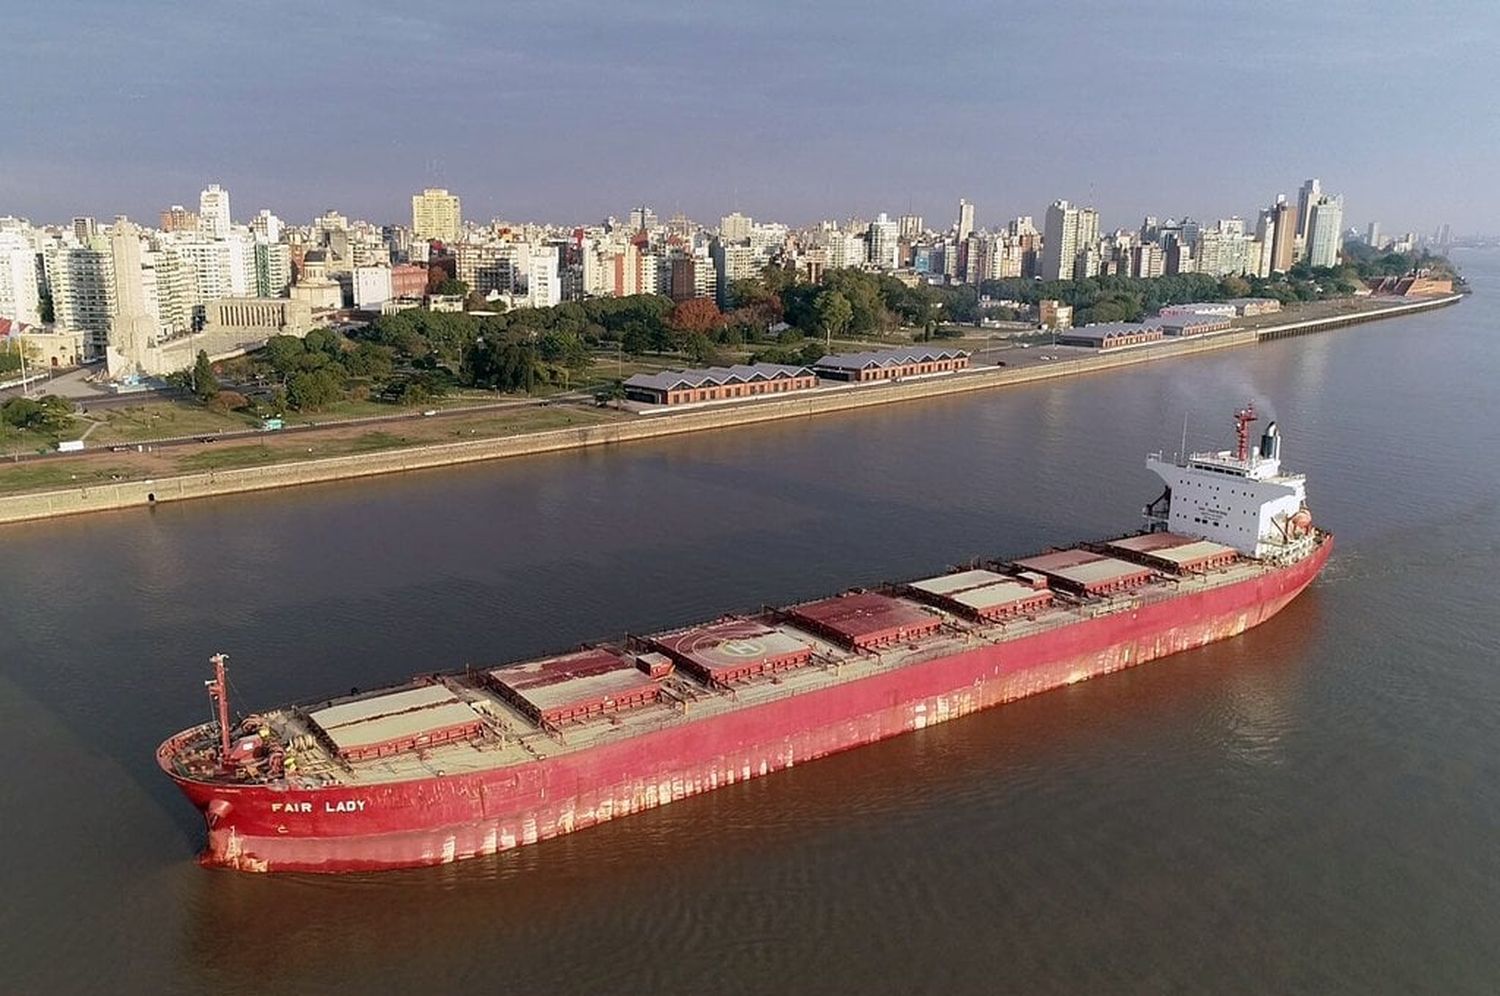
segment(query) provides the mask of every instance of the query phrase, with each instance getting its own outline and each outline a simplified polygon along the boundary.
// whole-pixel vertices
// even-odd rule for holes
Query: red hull
[[[1329,536],[1305,560],[1248,580],[1085,621],[766,704],[682,723],[615,743],[479,773],[382,784],[305,789],[211,784],[173,777],[210,824],[204,864],[254,871],[340,872],[431,865],[517,847],[1068,684],[1238,635],[1276,614],[1315,578],[1333,549]]]

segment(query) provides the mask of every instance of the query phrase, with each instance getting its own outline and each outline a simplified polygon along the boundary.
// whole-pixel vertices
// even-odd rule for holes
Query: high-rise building
[[[46,279],[52,295],[56,325],[68,331],[85,333],[85,357],[96,358],[104,355],[108,340],[114,293],[113,259],[107,241],[96,235],[86,242],[55,240],[45,245],[43,255]]]
[[[1263,210],[1259,213],[1255,235],[1255,253],[1251,272],[1256,276],[1267,279],[1272,271],[1275,240],[1275,224],[1276,212],[1274,208]]]
[[[284,226],[282,220],[268,209],[261,209],[251,221],[251,229],[257,241],[264,243],[275,243],[280,241]]]
[[[352,272],[352,284],[354,307],[364,311],[376,311],[393,296],[391,267],[387,266],[356,266]]]
[[[1320,194],[1310,207],[1308,231],[1306,240],[1309,264],[1315,267],[1331,267],[1337,265],[1342,241],[1342,229],[1343,209],[1342,196],[1331,196]]]
[[[711,252],[718,280],[716,302],[721,309],[727,310],[731,302],[731,285],[736,280],[754,277],[758,273],[757,260],[750,246],[742,242],[727,241],[721,237],[712,243]]]
[[[527,291],[527,305],[536,308],[553,307],[561,302],[561,285],[559,277],[559,255],[556,246],[532,247],[528,260]]]
[[[257,286],[255,243],[241,230],[240,234],[221,239],[193,238],[174,240],[170,244],[184,260],[193,276],[197,303],[204,304],[219,298],[253,296]]]
[[[1368,225],[1366,235],[1366,244],[1372,248],[1379,249],[1381,246],[1381,238],[1380,227],[1378,221],[1371,221]]]
[[[518,294],[524,280],[521,248],[517,243],[493,241],[484,243],[459,243],[454,250],[457,279],[466,284],[472,294],[488,295],[493,292],[508,296]]]
[[[1058,200],[1048,207],[1045,217],[1041,275],[1044,280],[1071,279],[1080,246],[1079,229],[1080,210],[1065,200]]]
[[[1270,268],[1272,273],[1289,271],[1295,261],[1296,219],[1291,206],[1284,195],[1279,195],[1276,202],[1271,208],[1273,224],[1273,237]]]
[[[719,235],[722,240],[730,242],[738,242],[749,238],[750,233],[753,222],[751,218],[736,211],[723,217],[720,224]]]
[[[961,243],[968,239],[974,229],[974,205],[965,199],[960,199],[956,224],[956,239]]]
[[[255,295],[259,297],[280,297],[286,295],[290,286],[292,273],[291,248],[287,243],[261,241],[257,240],[254,247],[256,275],[255,286]]]
[[[199,216],[181,205],[173,205],[167,210],[160,213],[160,227],[162,231],[170,233],[175,232],[196,232],[199,224]]]
[[[652,231],[659,227],[659,220],[657,215],[650,207],[643,206],[630,210],[628,225],[632,232],[641,230]]]
[[[1311,178],[1306,180],[1299,190],[1295,234],[1305,240],[1308,234],[1312,206],[1321,194],[1320,181],[1316,178]]]
[[[899,234],[902,239],[910,240],[919,237],[923,231],[923,216],[907,213],[899,217]]]
[[[212,184],[200,193],[199,230],[205,235],[211,238],[224,238],[229,235],[232,223],[230,209],[229,192],[217,184]]]
[[[163,338],[171,338],[192,331],[194,316],[201,302],[197,298],[194,274],[180,253],[172,246],[159,241],[143,254],[143,282],[149,309],[152,313],[158,330]]]
[[[98,234],[97,225],[94,218],[86,216],[77,216],[72,219],[71,228],[75,239],[80,243],[87,243]]]
[[[898,268],[900,264],[899,225],[890,219],[885,212],[881,212],[868,228],[868,243],[869,261],[872,266],[881,269],[893,270]]]
[[[0,318],[8,318],[27,325],[40,324],[40,292],[37,269],[37,252],[29,239],[17,232],[0,232]]]
[[[448,243],[457,242],[461,227],[461,211],[460,198],[443,188],[428,188],[412,197],[412,230],[414,239]]]

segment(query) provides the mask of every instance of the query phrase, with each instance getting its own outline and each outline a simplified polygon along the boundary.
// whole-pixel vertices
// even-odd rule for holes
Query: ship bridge
[[[1189,455],[1186,459],[1166,459],[1159,453],[1147,457],[1147,468],[1161,477],[1167,488],[1145,511],[1154,528],[1163,528],[1176,534],[1226,545],[1249,557],[1266,558],[1295,554],[1311,539],[1311,518],[1306,508],[1305,477],[1281,472],[1281,435],[1275,422],[1270,422],[1256,447],[1249,444],[1249,425],[1258,419],[1251,405],[1235,414],[1237,449]]]

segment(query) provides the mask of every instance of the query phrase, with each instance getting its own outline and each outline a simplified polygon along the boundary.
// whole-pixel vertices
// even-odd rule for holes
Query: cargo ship
[[[980,559],[933,576],[583,648],[541,659],[422,675],[402,684],[231,718],[224,654],[211,658],[215,676],[205,683],[218,718],[165,740],[156,760],[207,821],[204,865],[259,872],[347,872],[442,864],[526,845],[1042,692],[1235,636],[1275,615],[1316,577],[1333,549],[1332,535],[1314,525],[1306,503],[1305,477],[1281,470],[1281,436],[1273,421],[1252,447],[1253,407],[1236,412],[1233,450],[1146,458],[1166,487],[1146,508],[1142,531],[1014,559]]]

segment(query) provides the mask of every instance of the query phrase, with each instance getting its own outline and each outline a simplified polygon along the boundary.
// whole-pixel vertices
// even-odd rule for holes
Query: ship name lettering
[[[294,801],[290,802],[271,802],[271,812],[300,813],[311,813],[313,808],[310,801]]]
[[[349,799],[335,802],[325,800],[325,812],[332,813],[343,813],[362,812],[366,805],[366,800],[359,800]]]

